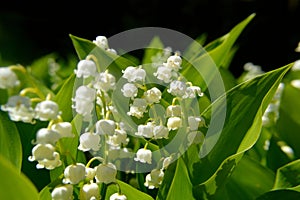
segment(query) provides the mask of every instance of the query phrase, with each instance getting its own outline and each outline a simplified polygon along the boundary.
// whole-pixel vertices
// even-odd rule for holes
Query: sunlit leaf
[[[13,164],[16,168],[16,169],[21,170],[22,156],[22,147],[20,138],[19,133],[16,126],[14,122],[9,119],[6,113],[0,111],[0,154]]]
[[[0,199],[18,200],[22,199],[23,200],[38,200],[38,192],[37,190],[30,180],[13,165],[12,165],[10,161],[6,160],[1,154],[0,157],[0,175],[1,179],[0,192]]]

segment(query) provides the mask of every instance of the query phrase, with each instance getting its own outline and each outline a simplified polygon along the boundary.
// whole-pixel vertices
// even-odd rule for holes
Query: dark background
[[[255,17],[241,34],[236,43],[239,47],[230,67],[231,71],[238,76],[246,62],[251,62],[262,67],[266,71],[285,65],[300,58],[300,54],[294,51],[300,39],[300,0],[202,0],[170,1],[154,0],[150,1],[136,0],[116,1],[112,0],[104,1],[89,1],[69,2],[61,0],[35,2],[16,0],[11,0],[0,6],[0,63],[18,63],[24,65],[30,64],[33,60],[50,53],[56,52],[63,58],[75,53],[70,39],[69,34],[92,40],[99,35],[110,36],[132,28],[152,26],[172,29],[194,38],[203,33],[207,33],[207,41],[211,41],[227,33],[231,28],[251,14],[256,13]]]

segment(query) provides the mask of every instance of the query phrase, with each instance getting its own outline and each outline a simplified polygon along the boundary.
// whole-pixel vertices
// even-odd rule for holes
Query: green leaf
[[[1,155],[11,162],[19,171],[21,170],[22,158],[22,147],[20,138],[19,133],[16,126],[14,122],[9,119],[6,113],[0,111],[0,155]]]
[[[298,159],[283,166],[278,169],[276,175],[276,180],[273,189],[288,189],[300,185],[300,160]]]
[[[129,66],[135,66],[135,63],[123,57],[106,51],[96,46],[92,41],[78,37],[71,35],[70,35],[72,42],[80,60],[86,59],[87,56],[92,55],[97,60],[94,60],[98,66],[98,71],[101,72],[105,71],[107,69],[112,73],[118,78],[121,76],[121,70],[124,69]]]
[[[75,74],[72,74],[65,82],[61,89],[58,92],[54,100],[58,105],[61,112],[62,112],[61,116],[63,120],[69,122],[72,120],[73,116],[72,105],[73,91],[75,82],[75,78],[76,78]]]
[[[207,37],[207,34],[205,33],[197,37],[186,49],[183,53],[183,57],[188,59],[188,60],[196,58],[201,55],[202,52],[203,54],[203,49],[202,44],[203,46],[206,41]]]
[[[280,200],[284,199],[291,200],[295,200],[300,199],[300,192],[295,191],[291,190],[274,190],[276,191],[271,191],[264,194],[257,198],[256,200]]]
[[[164,45],[158,36],[157,36],[153,38],[148,46],[144,51],[144,54],[142,62],[144,64],[149,64],[153,62],[152,59],[152,57],[156,55],[158,53],[162,52]]]
[[[195,150],[187,150],[188,161],[187,166],[191,166],[189,170],[191,175],[191,181],[195,184],[194,191],[199,198],[211,199],[224,186],[234,169],[236,165],[242,157],[245,151],[249,150],[256,142],[260,134],[262,122],[262,116],[264,112],[276,91],[279,84],[285,73],[292,67],[289,65],[264,74],[244,83],[238,85],[230,90],[214,102],[202,115],[209,120],[213,108],[216,114],[215,119],[219,119],[224,111],[226,105],[226,118],[222,130],[218,130],[211,129],[218,125],[211,119],[209,130],[215,130],[207,134],[204,143],[200,151],[201,160],[195,156]],[[219,138],[215,137],[219,134]]]
[[[147,194],[142,192],[128,184],[119,180],[117,180],[117,182],[119,185],[122,192],[122,194],[126,195],[127,199],[128,200],[153,200],[153,198]],[[113,185],[109,185],[106,192],[105,200],[109,200],[109,197],[113,194],[119,191],[118,190],[117,186]]]
[[[247,25],[253,18],[256,14],[252,14],[244,20],[238,24],[228,33],[205,46],[204,49],[208,52],[202,51],[200,55],[194,59],[189,59],[187,64],[183,66],[182,75],[188,78],[193,84],[201,87],[203,92],[211,82],[219,73],[217,69],[221,66],[226,59],[226,57],[230,52],[235,42],[241,33]]]
[[[164,180],[158,194],[156,199],[159,200],[166,200],[185,199],[194,199],[192,192],[192,184],[189,178],[189,174],[188,173],[187,168],[184,162],[181,158],[179,158],[176,163],[176,168],[174,174],[169,175],[165,175]]]
[[[275,177],[274,172],[269,169],[263,166],[259,163],[251,158],[245,155],[240,161],[237,165],[223,191],[218,194],[220,194],[219,199],[226,199],[222,197],[226,192],[228,199],[232,200],[235,199],[251,200],[268,191],[273,188],[272,187],[274,183]]]
[[[0,199],[18,200],[22,199],[23,200],[38,200],[38,193],[36,188],[35,187],[27,177],[23,174],[13,165],[12,165],[10,161],[6,160],[6,158],[1,155],[0,156],[0,175],[1,179],[0,190]]]

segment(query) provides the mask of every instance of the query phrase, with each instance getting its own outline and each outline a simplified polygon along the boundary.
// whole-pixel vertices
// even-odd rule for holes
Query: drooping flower
[[[141,98],[135,98],[133,101],[132,106],[131,104],[129,112],[127,112],[128,115],[133,116],[138,118],[142,118],[143,117],[145,112],[146,112],[147,104],[146,100]]]
[[[179,71],[181,69],[181,65],[182,61],[181,57],[177,55],[174,55],[170,56],[167,60],[166,66],[174,70],[175,71]]]
[[[73,164],[66,167],[64,171],[64,176],[63,183],[68,184],[77,184],[83,180],[85,179],[86,170],[85,169],[85,165],[81,163],[75,163],[77,164]]]
[[[128,82],[144,82],[145,80],[146,75],[146,71],[143,69],[139,67],[128,66],[125,70],[122,70],[123,75],[121,76],[126,79],[127,79]]]
[[[127,200],[127,197],[123,194],[115,193],[111,195],[109,200]]]
[[[181,97],[186,98],[195,98],[199,96],[200,97],[202,97],[204,95],[203,92],[202,92],[200,87],[196,86],[188,86],[186,89],[185,94]]]
[[[59,122],[57,123],[52,125],[51,128],[54,131],[58,132],[61,138],[62,137],[72,137],[76,136],[72,133],[72,126],[70,122]]]
[[[154,134],[153,135],[153,130],[154,126],[152,122],[147,122],[147,124],[143,125],[145,124],[142,124],[138,125],[138,130],[135,134],[135,135],[140,136],[147,138],[152,138]]]
[[[104,36],[97,36],[95,40],[93,40],[94,45],[95,44],[99,47],[105,50],[108,48],[108,41],[106,37]]]
[[[86,184],[85,184],[81,187],[79,196],[80,198],[80,200],[100,200],[101,198],[100,192],[98,184],[94,183],[88,183]]]
[[[146,99],[146,100],[148,104],[159,103],[159,102],[161,98],[162,93],[161,92],[158,88],[154,87],[144,92],[144,94],[143,98]]]
[[[178,77],[178,74],[170,68],[163,65],[158,67],[156,72],[153,75],[158,79],[164,82],[165,83],[169,83],[171,82]]]
[[[96,167],[96,173],[95,177],[97,182],[102,183],[108,184],[111,183],[116,182],[117,169],[115,165],[111,163],[106,163],[108,164],[101,164]]]
[[[73,186],[68,184],[66,185],[64,185],[55,187],[51,193],[52,200],[73,200],[74,196],[73,198]]]
[[[36,118],[42,121],[45,121],[57,119],[57,118],[60,114],[59,107],[57,103],[51,100],[46,100],[37,104],[35,108],[35,118]]]
[[[96,75],[95,83],[93,85],[94,88],[98,90],[101,90],[107,92],[107,91],[115,89],[115,85],[116,81],[115,77],[107,71],[103,72],[102,72]]]
[[[169,119],[168,117],[167,126],[169,130],[176,130],[182,126],[182,119],[179,117],[170,117]]]
[[[14,71],[13,71],[8,67],[0,67],[0,89],[5,89],[12,88],[19,85],[20,83],[17,76]]]
[[[168,128],[162,125],[157,125],[159,126],[154,126],[153,131],[153,135],[154,139],[160,139],[164,138],[167,139],[169,134],[169,132]]]
[[[116,129],[114,135],[108,137],[108,139],[107,143],[110,145],[117,147],[117,146],[121,146],[122,144],[127,145],[129,141],[129,138],[127,138],[127,134],[126,131],[125,131],[121,129]]]
[[[91,77],[95,77],[97,70],[96,64],[91,60],[80,60],[77,65],[77,69],[74,70],[75,73],[77,78],[82,78],[80,77],[86,78]]]
[[[85,152],[86,151],[91,151],[89,150],[98,151],[100,148],[100,135],[92,132],[87,132],[82,134],[81,134],[79,139],[80,141],[80,145],[79,143],[78,149]]]
[[[152,162],[152,154],[151,150],[146,149],[142,148],[138,150],[136,154],[136,157],[133,159],[136,161],[138,161],[142,163],[146,163],[151,164]]]
[[[50,129],[46,128],[42,128],[38,130],[36,134],[36,139],[35,143],[38,144],[38,143],[41,144],[50,144],[55,145],[56,142],[61,138],[59,133]]]
[[[177,97],[183,97],[186,93],[186,89],[187,87],[185,82],[177,80],[170,82],[169,90],[168,88],[167,90],[168,92],[173,95]]]
[[[191,131],[195,131],[198,130],[199,124],[201,123],[202,119],[201,117],[191,116],[188,117],[188,122],[189,128]]]
[[[166,112],[166,117],[180,117],[182,113],[181,108],[179,105],[171,105],[167,107]]]
[[[108,119],[101,119],[96,122],[96,133],[100,135],[110,135],[110,136],[114,134],[116,127],[115,121]]]
[[[35,115],[34,111],[31,106],[31,102],[29,98],[28,97],[18,96],[13,96],[9,97],[7,104],[1,106],[1,110],[8,112],[9,116],[12,121],[21,121],[27,123],[32,123]]]
[[[146,175],[146,180],[144,184],[144,185],[150,189],[158,188],[161,184],[164,176],[164,174],[163,170],[159,169],[153,169],[150,173]]]
[[[124,84],[121,90],[121,91],[123,94],[123,96],[132,98],[136,97],[138,92],[138,88],[134,85],[136,84],[131,83],[127,83],[125,84]]]

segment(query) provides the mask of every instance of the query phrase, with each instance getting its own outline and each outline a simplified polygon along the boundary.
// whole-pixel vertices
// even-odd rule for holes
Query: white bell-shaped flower
[[[148,104],[159,103],[159,102],[161,98],[162,93],[161,92],[158,88],[154,87],[150,89],[145,92],[144,91],[144,95],[143,97],[147,102]]]
[[[122,70],[123,75],[121,76],[126,79],[127,79],[128,82],[139,82],[137,81],[143,82],[145,81],[146,73],[147,72],[143,69],[139,67],[136,67],[130,66],[128,67],[124,70]]]
[[[73,200],[73,186],[68,184],[66,185],[64,185],[55,187],[51,193],[51,196],[52,200]]]
[[[151,164],[152,162],[152,154],[151,150],[146,149],[142,148],[138,150],[136,154],[136,157],[133,159],[136,161],[138,161],[142,163],[146,163]]]
[[[189,116],[188,119],[188,123],[190,131],[194,131],[198,130],[199,125],[202,121],[202,118],[200,117],[193,116]]]
[[[176,71],[179,71],[181,68],[182,60],[180,56],[176,55],[171,55],[173,56],[170,56],[167,60],[166,66]]]
[[[293,80],[289,83],[295,88],[300,89],[300,79],[296,79],[294,80]]]
[[[42,128],[38,130],[36,134],[36,139],[35,143],[38,144],[36,143],[43,144],[50,144],[55,145],[55,144],[60,138],[60,134],[57,132],[47,128]]]
[[[162,65],[158,67],[156,72],[152,74],[156,77],[156,78],[164,82],[165,83],[169,83],[171,82],[178,77],[178,74],[170,68]]]
[[[100,200],[101,198],[100,192],[98,184],[94,183],[89,183],[85,184],[81,187],[79,197],[80,200]]]
[[[173,161],[172,156],[167,156],[169,157],[164,158],[163,162],[162,167],[163,170],[168,168],[168,167],[172,162]]]
[[[80,60],[77,65],[77,69],[74,70],[75,73],[77,78],[82,78],[80,77],[86,78],[91,77],[95,77],[97,70],[96,63],[91,60]]]
[[[300,69],[300,59],[298,60],[296,60],[293,65],[291,69],[291,71],[299,71]]]
[[[147,173],[145,180],[146,178],[144,185],[150,189],[158,188],[161,184],[164,176],[164,174],[163,170],[159,169],[153,169],[148,175]]]
[[[166,117],[180,117],[182,113],[181,106],[179,105],[171,105],[167,107],[166,112]]]
[[[115,89],[116,80],[114,76],[106,71],[104,72],[100,72],[102,73],[97,74],[95,82],[93,85],[94,88],[98,90],[101,90],[107,92],[107,91]]]
[[[104,49],[104,50],[108,48],[108,41],[107,37],[103,36],[97,36],[93,42],[95,44],[102,49]]]
[[[147,138],[152,138],[154,135],[153,130],[154,126],[152,122],[147,122],[147,124],[143,125],[145,124],[142,124],[138,125],[138,129],[136,133],[135,134],[135,135],[140,136]]]
[[[96,122],[96,133],[100,135],[113,135],[115,131],[116,127],[116,125],[115,121],[108,119],[101,119]]]
[[[35,117],[40,120],[43,121],[45,121],[57,119],[58,115],[60,115],[60,113],[58,105],[56,102],[50,100],[46,100],[37,104],[35,108],[36,115]]]
[[[92,102],[95,101],[96,95],[96,90],[87,86],[83,85],[81,86],[80,86],[76,89],[75,98],[74,97],[73,101],[83,100],[88,102]]]
[[[106,163],[108,164],[101,164],[96,167],[96,175],[95,177],[97,182],[99,183],[103,183],[107,184],[111,183],[116,182],[117,169],[115,165],[111,163]]]
[[[12,96],[10,97],[9,98],[7,104],[1,106],[1,110],[2,110],[9,113],[8,114],[11,120],[14,121],[21,121],[27,123],[32,123],[34,118],[35,114],[31,106],[31,102],[29,98],[28,97],[18,96]]]
[[[20,83],[17,76],[14,71],[13,71],[8,67],[0,67],[0,89],[5,89],[12,88],[19,85]]]
[[[60,137],[72,137],[76,136],[72,133],[72,124],[69,122],[59,122],[57,123],[52,125],[51,128],[54,132],[55,131],[59,133]]]
[[[199,96],[200,97],[202,97],[204,95],[203,92],[202,92],[200,87],[196,86],[191,86],[187,87],[184,96],[183,94],[183,98],[195,98]]]
[[[186,83],[178,80],[175,80],[170,83],[169,89],[167,89],[168,92],[174,96],[179,97],[183,97],[185,95],[186,91]]]
[[[153,131],[154,140],[155,139],[160,139],[164,138],[167,139],[169,134],[169,132],[168,128],[162,125],[157,125],[159,126],[154,126]]]
[[[85,171],[86,169],[86,179],[89,180],[93,180],[95,177],[96,173],[96,169],[94,168],[86,167]]]
[[[182,126],[182,119],[179,117],[170,117],[169,119],[168,117],[167,126],[169,130],[176,130]]]
[[[123,95],[123,96],[132,98],[136,97],[138,92],[138,88],[134,85],[136,84],[131,83],[127,83],[125,84],[124,84],[121,90],[121,91]]]
[[[80,141],[80,145],[79,143],[78,149],[85,152],[86,151],[91,151],[89,150],[98,151],[100,148],[100,135],[92,132],[87,132],[82,134],[81,134],[79,139]]]
[[[135,98],[133,101],[132,106],[131,104],[129,112],[127,112],[128,115],[133,116],[138,118],[142,118],[143,117],[145,112],[146,112],[147,105],[148,105],[145,99],[139,98]]]
[[[51,160],[46,159],[40,160],[38,160],[38,164],[36,166],[37,169],[41,169],[44,168],[50,170],[51,170],[57,167],[61,166],[62,163],[60,159],[60,154],[58,152],[54,152],[53,155],[53,159]]]
[[[126,131],[120,129],[116,129],[114,135],[108,137],[108,139],[107,143],[110,145],[115,146],[121,146],[122,144],[127,145],[129,141],[129,138],[127,138],[127,134]]]
[[[75,163],[77,164],[73,164],[66,167],[64,171],[64,176],[63,183],[68,184],[77,184],[83,180],[85,179],[86,170],[85,169],[85,165],[81,163]]]
[[[127,197],[123,194],[115,193],[111,195],[109,199],[110,200],[127,200]]]

